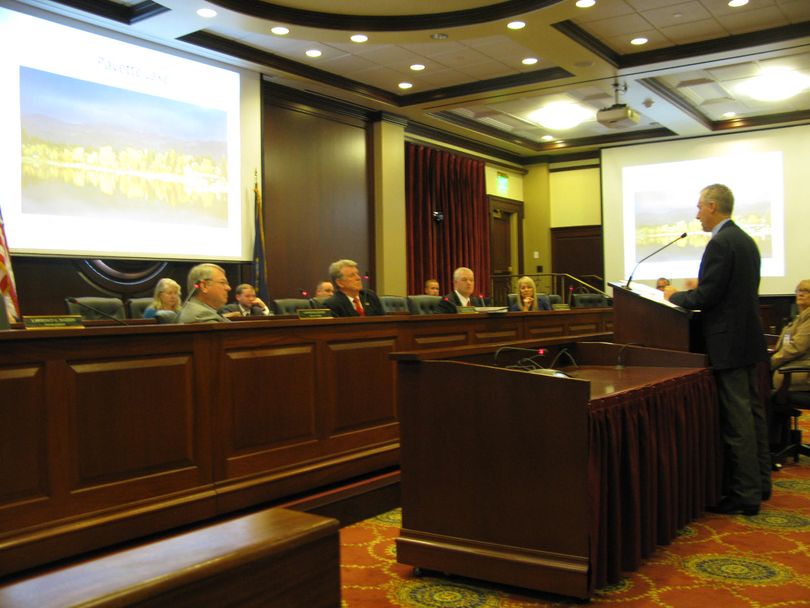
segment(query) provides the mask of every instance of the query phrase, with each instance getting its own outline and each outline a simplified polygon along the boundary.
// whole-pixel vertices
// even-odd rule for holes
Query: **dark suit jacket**
[[[453,291],[443,297],[438,306],[437,313],[447,314],[448,313],[457,313],[457,307],[461,306],[461,302],[455,291]],[[484,304],[480,298],[476,296],[472,296],[470,299],[470,306],[484,306]]]
[[[539,293],[536,297],[536,306],[535,310],[552,310],[550,299],[545,295],[539,295]],[[518,312],[522,311],[521,306],[519,298],[518,301],[510,306],[509,310],[513,312]]]
[[[760,255],[754,240],[732,221],[728,221],[708,243],[701,261],[698,277],[698,287],[691,291],[674,293],[669,301],[684,308],[701,310],[702,328],[711,365],[717,369],[730,369],[748,366],[768,358],[760,317],[758,291],[760,276]]]
[[[331,310],[334,317],[355,317],[359,316],[354,307],[350,299],[341,291],[337,291],[334,295],[324,301],[322,306]],[[372,290],[361,290],[359,296],[361,302],[367,316],[371,316],[384,315],[384,311],[381,303],[377,295]]]
[[[219,309],[218,313],[222,314],[230,312],[242,312],[238,302],[234,303],[228,304]],[[263,309],[258,306],[252,307],[250,316],[263,316]],[[276,315],[275,304],[271,301],[267,305],[271,315]]]

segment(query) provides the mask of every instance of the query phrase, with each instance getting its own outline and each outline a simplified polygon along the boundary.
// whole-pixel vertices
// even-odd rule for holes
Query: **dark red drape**
[[[425,279],[438,278],[443,294],[452,290],[452,272],[456,267],[465,266],[475,271],[476,293],[488,295],[490,284],[490,234],[484,162],[428,147],[406,143],[406,209],[408,294],[422,294]],[[444,218],[438,222],[433,212],[441,213]]]

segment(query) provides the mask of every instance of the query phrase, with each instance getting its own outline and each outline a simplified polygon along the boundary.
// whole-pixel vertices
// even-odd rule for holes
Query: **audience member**
[[[696,278],[690,278],[684,280],[684,290],[688,291],[689,290],[695,289],[697,288],[698,282]]]
[[[181,305],[181,287],[177,282],[170,278],[161,278],[155,286],[152,304],[143,311],[143,318],[154,318],[159,310],[164,310],[171,311],[176,313],[180,311]]]
[[[363,289],[361,275],[356,262],[347,259],[343,259],[330,264],[329,273],[332,282],[337,288],[336,292],[323,303],[324,307],[329,308],[334,317],[339,317],[384,315],[384,311],[380,301],[376,294],[370,290]]]
[[[216,311],[227,303],[230,287],[224,271],[220,266],[209,263],[205,263],[194,266],[189,272],[187,284],[190,295],[189,299],[181,309],[178,320],[179,323],[196,323],[231,322]]]
[[[424,295],[440,296],[440,285],[437,279],[429,279],[425,281],[424,290]]]
[[[759,396],[756,365],[767,357],[759,310],[760,254],[753,239],[731,220],[734,198],[730,189],[720,183],[703,188],[700,194],[697,215],[704,231],[712,233],[701,260],[697,288],[686,292],[671,293],[671,287],[664,290],[665,295],[671,302],[684,308],[701,310],[702,327],[709,360],[713,370],[717,387],[723,439],[725,443],[729,476],[728,491],[722,501],[708,510],[716,513],[754,515],[760,511],[760,501],[770,499],[771,487],[770,473],[771,465],[765,410]]]
[[[484,305],[480,298],[473,296],[475,285],[474,274],[471,269],[464,267],[455,268],[453,275],[453,286],[454,290],[445,296],[439,303],[437,310],[438,313],[456,313],[459,306],[482,306]]]
[[[771,356],[770,365],[771,369],[776,370],[787,363],[806,365],[810,365],[810,279],[806,279],[799,282],[795,291],[796,301],[799,313],[782,331],[775,347],[775,353]],[[789,390],[810,391],[810,375],[803,373],[793,373],[791,379]],[[782,381],[782,374],[774,373],[774,387],[778,389]]]
[[[331,281],[322,281],[317,284],[314,295],[315,298],[326,298],[331,297],[334,293],[334,287]]]
[[[664,277],[661,277],[657,279],[656,284],[656,289],[663,291],[664,291],[666,287],[670,285],[670,280]]]
[[[537,296],[535,282],[531,277],[523,276],[517,281],[518,291],[518,301],[510,306],[510,310],[515,312],[522,311],[551,310],[550,300],[544,296]]]
[[[244,283],[237,286],[234,291],[236,303],[228,304],[219,309],[219,313],[228,318],[258,316],[270,316],[275,313],[256,295],[255,288],[249,284]]]

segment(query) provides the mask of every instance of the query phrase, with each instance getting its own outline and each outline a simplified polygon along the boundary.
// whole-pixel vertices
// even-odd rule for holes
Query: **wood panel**
[[[0,574],[269,501],[277,501],[399,464],[399,425],[395,365],[389,357],[391,352],[441,346],[492,344],[502,337],[527,337],[527,327],[589,325],[604,327],[613,314],[610,309],[582,311],[502,314],[370,317],[362,319],[297,320],[273,318],[254,322],[211,325],[173,325],[93,326],[82,330],[0,331],[0,497]]]

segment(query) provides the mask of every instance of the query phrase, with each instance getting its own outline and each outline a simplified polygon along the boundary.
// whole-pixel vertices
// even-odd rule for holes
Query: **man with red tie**
[[[329,273],[333,284],[337,287],[336,293],[324,302],[323,306],[331,310],[333,317],[348,317],[385,315],[380,301],[376,294],[370,290],[363,289],[362,278],[356,262],[347,259],[343,259],[330,264]]]

